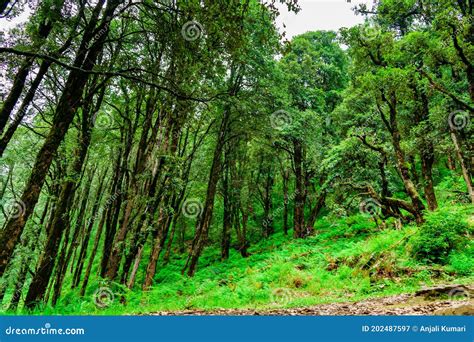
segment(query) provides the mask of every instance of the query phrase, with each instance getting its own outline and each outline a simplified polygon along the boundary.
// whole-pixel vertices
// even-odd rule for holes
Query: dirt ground
[[[280,315],[287,316],[310,315],[474,315],[474,297],[467,291],[461,296],[456,298],[440,299],[443,290],[439,291],[440,286],[433,291],[420,291],[415,294],[406,294],[372,299],[356,302],[335,303],[318,305],[307,307],[284,309],[218,309],[206,311],[202,310],[166,311],[153,313],[153,315]],[[449,286],[448,290],[453,287]]]

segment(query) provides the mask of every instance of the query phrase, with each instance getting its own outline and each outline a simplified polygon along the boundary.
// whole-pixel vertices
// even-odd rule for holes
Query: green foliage
[[[390,222],[384,230],[380,230],[371,219],[362,214],[338,219],[322,218],[317,222],[315,235],[306,239],[294,240],[280,232],[250,247],[250,257],[242,258],[236,251],[232,251],[229,260],[218,262],[219,251],[216,247],[207,249],[200,260],[201,266],[194,278],[182,277],[181,269],[185,261],[184,257],[174,258],[168,265],[160,267],[155,279],[155,286],[146,293],[137,288],[129,290],[118,284],[105,284],[99,281],[93,281],[84,297],[77,296],[77,290],[67,290],[55,308],[49,306],[38,308],[34,313],[49,314],[82,314],[86,313],[101,314],[131,314],[146,313],[164,310],[182,310],[197,309],[210,310],[220,308],[271,308],[294,307],[350,300],[358,300],[413,291],[422,285],[453,278],[452,274],[472,280],[474,246],[471,241],[469,248],[451,253],[444,273],[438,274],[439,279],[434,279],[431,270],[410,256],[410,247],[413,242],[412,237],[418,237],[425,227],[408,226],[398,231]],[[440,221],[439,216],[449,215],[448,222],[466,221],[469,217],[468,207],[457,207],[450,216],[449,210],[442,208],[439,214],[428,215],[427,224]],[[114,292],[114,297],[109,306],[101,308],[94,305],[94,294],[96,289],[107,286]]]
[[[62,64],[76,65],[85,52],[82,48],[93,12],[87,1],[82,12],[72,0],[46,0],[32,4],[29,22],[1,44],[15,47],[18,54],[5,53],[6,91],[29,62],[15,108],[19,107],[35,77],[33,71],[49,59],[23,56],[20,51],[41,52],[62,62],[52,63],[27,107],[31,108],[0,158],[0,226],[21,227],[21,241],[12,241],[7,233],[0,234],[16,250],[0,285],[5,305],[12,299],[15,284],[22,284],[22,299],[32,289],[41,261],[54,260],[56,265],[45,289],[62,284],[61,296],[53,308],[51,294],[42,293],[38,298],[50,298],[35,308],[37,314],[98,314],[151,312],[156,310],[289,307],[358,299],[408,291],[439,280],[472,279],[474,266],[473,220],[468,181],[473,132],[465,114],[448,123],[450,113],[472,111],[474,85],[470,60],[474,60],[472,16],[460,1],[379,0],[355,11],[375,13],[363,24],[336,32],[318,31],[297,35],[285,48],[275,22],[279,8],[256,0],[228,2],[175,1],[168,4],[145,0],[120,10],[110,18],[104,47],[91,74],[83,72],[85,89],[68,89],[70,73],[78,72]],[[39,199],[27,202],[29,217],[14,222],[5,204],[23,197]],[[59,105],[73,93],[78,98],[70,125]],[[114,255],[119,269],[103,281],[101,262]],[[105,287],[111,299],[103,308],[93,301],[96,292]],[[365,196],[377,206],[374,217],[359,212]],[[189,248],[198,266],[194,277],[185,277]],[[79,294],[86,264],[92,266],[84,296]],[[184,214],[187,200],[198,203],[197,215]],[[184,27],[195,24],[196,36],[186,38]],[[4,115],[10,128],[17,113],[16,109]],[[58,134],[58,141],[50,151],[46,141]],[[297,11],[296,0],[278,1]],[[11,15],[17,16],[25,5],[21,0]],[[116,251],[111,254],[104,248],[109,242]],[[72,180],[74,190],[62,192]],[[70,271],[79,271],[75,282]],[[58,224],[61,216],[67,229]]]
[[[453,271],[453,272],[462,276],[470,276],[474,274],[474,248],[471,246],[469,251],[465,253],[454,253],[450,254],[449,259],[449,269]]]
[[[446,208],[436,212],[427,214],[425,223],[420,228],[418,232],[412,239],[412,255],[419,260],[428,263],[433,262],[441,264],[447,263],[449,255],[452,251],[459,250],[466,247],[469,241],[469,237],[472,232],[472,228],[468,224],[465,217],[461,216],[462,209],[454,210],[456,208]],[[457,258],[455,262],[458,266],[461,259]]]

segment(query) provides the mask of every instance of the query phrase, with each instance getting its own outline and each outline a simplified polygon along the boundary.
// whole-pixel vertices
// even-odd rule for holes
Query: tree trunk
[[[288,194],[289,174],[289,170],[283,170],[282,172],[283,192],[284,199],[283,206],[283,230],[285,235],[288,235],[288,229],[289,231],[288,222],[288,210],[289,198]]]
[[[216,195],[218,181],[221,170],[221,160],[226,134],[229,114],[226,108],[222,121],[214,152],[212,164],[210,170],[206,197],[202,213],[198,219],[196,227],[195,237],[194,237],[191,250],[184,267],[182,271],[184,273],[188,269],[187,276],[193,276],[196,270],[198,261],[208,236],[208,231],[211,223],[213,212],[215,195]]]
[[[13,86],[0,111],[0,135],[2,134],[10,116],[12,111],[21,95],[25,86],[26,79],[35,60],[35,56],[26,57],[21,64],[13,81]],[[46,39],[52,30],[57,18],[61,16],[61,11],[64,4],[64,0],[62,0],[58,5],[50,8],[42,14],[43,16],[41,21],[38,26],[37,30],[39,39],[33,43],[32,50],[35,51],[40,50]],[[5,4],[0,3],[0,11],[3,6],[7,7]]]
[[[321,190],[321,192],[313,208],[312,208],[308,219],[307,226],[311,231],[314,230],[314,227],[317,217],[321,210],[324,206],[327,193],[325,190]]]
[[[55,263],[61,239],[64,232],[63,228],[68,224],[62,214],[67,212],[70,206],[72,199],[68,195],[74,185],[72,182],[66,182],[63,186],[56,208],[49,234],[48,234],[46,246],[40,259],[34,276],[30,285],[25,301],[25,306],[28,308],[34,308],[40,301],[44,299],[48,285]]]
[[[406,164],[405,157],[400,145],[400,140],[398,131],[393,133],[393,144],[395,152],[397,164],[406,191],[412,202],[413,206],[415,210],[415,220],[419,223],[424,222],[423,215],[424,205],[415,186],[411,180],[408,168]]]
[[[146,105],[146,117],[141,135],[139,146],[137,150],[134,167],[130,182],[130,187],[131,189],[128,194],[125,210],[120,227],[113,242],[112,250],[110,254],[107,266],[107,270],[105,276],[112,281],[117,275],[123,255],[124,242],[130,229],[130,222],[129,222],[135,203],[135,197],[140,195],[139,191],[138,176],[142,174],[148,156],[147,152],[147,139],[148,133],[151,127],[153,114],[155,107],[151,105],[154,98],[153,93],[149,98]],[[129,139],[129,145],[133,142]],[[124,273],[126,275],[127,271],[126,269]]]
[[[303,148],[301,142],[297,139],[293,139],[294,154],[293,157],[295,172],[295,190],[294,219],[293,217],[294,225],[294,230],[293,234],[295,238],[304,238],[306,234],[304,214],[305,196],[304,182],[303,169]]]
[[[120,228],[115,237],[113,244],[112,250],[108,260],[107,269],[105,276],[112,281],[116,277],[120,264],[123,255],[122,254],[124,242],[128,231],[128,225],[132,210],[134,206],[134,200],[129,196],[126,206],[125,211],[122,222]]]
[[[0,111],[0,134],[2,134],[10,116],[12,111],[21,95],[25,84],[26,79],[29,73],[31,67],[34,61],[34,57],[27,57],[20,66],[16,75],[13,81],[13,85],[11,90],[9,94],[4,102],[1,110]]]
[[[416,163],[415,156],[411,155],[408,156],[408,161],[410,165],[410,169],[411,177],[412,178],[415,185],[416,186],[420,185],[419,184],[419,178],[418,173],[416,169]]]
[[[159,257],[163,249],[164,245],[169,229],[171,222],[171,217],[166,213],[164,208],[168,207],[169,201],[169,195],[168,195],[163,202],[163,206],[160,210],[159,219],[158,218],[157,236],[155,237],[153,246],[149,261],[147,266],[144,284],[143,285],[143,290],[148,290],[153,282],[153,278],[156,272],[156,268]]]
[[[138,250],[138,252],[135,258],[135,260],[129,280],[127,284],[128,289],[132,289],[135,283],[136,277],[140,263],[141,260],[144,247],[142,246],[140,246]]]
[[[73,277],[71,288],[74,288],[78,286],[80,281],[84,262],[87,253],[88,245],[92,229],[94,225],[96,217],[102,196],[102,191],[105,177],[102,177],[99,183],[98,189],[96,195],[96,199],[92,209],[91,216],[87,221],[87,226],[85,234],[80,248],[79,255],[75,271]],[[107,173],[107,169],[104,174],[105,176]]]
[[[61,285],[62,275],[65,268],[65,253],[68,241],[68,233],[70,225],[69,219],[70,211],[75,191],[76,184],[70,177],[63,185],[62,189],[55,212],[45,248],[32,281],[24,304],[29,308],[36,306],[44,298],[48,284],[50,280],[56,260],[57,259],[56,275],[56,284],[53,295],[53,306],[59,296],[59,289]],[[73,174],[82,168],[85,157],[85,151],[74,161]],[[57,258],[59,248],[62,236],[64,236],[61,255]],[[80,229],[77,226],[76,230]]]
[[[416,86],[414,87],[415,98],[420,104],[419,109],[415,106],[416,109],[415,114],[415,124],[425,123],[423,124],[424,129],[421,133],[421,146],[419,146],[421,163],[421,171],[423,179],[423,186],[426,200],[430,211],[436,210],[438,206],[434,189],[432,173],[432,169],[434,162],[434,147],[432,141],[428,138],[430,133],[433,129],[429,119],[429,100],[427,95],[423,92],[419,92]]]
[[[40,225],[36,229],[30,242],[30,249],[28,254],[25,259],[22,263],[18,278],[17,278],[13,292],[8,309],[10,311],[16,311],[20,300],[29,270],[29,266],[34,258],[34,253],[37,246],[37,242],[40,234]]]
[[[473,183],[470,176],[468,168],[466,167],[466,163],[455,132],[452,129],[450,134],[454,145],[457,158],[462,170],[463,177],[465,181],[470,199],[472,204],[474,204],[474,194]]]
[[[19,217],[9,219],[0,236],[0,245],[4,247],[0,251],[0,276],[2,276],[13,253],[14,249],[28,219],[33,212],[38,199],[53,157],[67,132],[79,105],[85,85],[88,79],[88,75],[78,70],[72,70],[69,75],[55,112],[53,123],[48,135],[36,158],[30,177],[24,189],[21,199],[25,209]],[[87,70],[91,70],[102,47],[107,34],[103,35],[97,39],[90,49],[85,48],[92,38],[97,25],[99,15],[105,0],[100,0],[96,6],[88,25],[85,30],[83,39],[74,62],[74,66]],[[104,18],[98,28],[108,32],[108,22],[119,4],[119,0],[107,1],[107,8],[104,14]],[[35,300],[37,294],[29,299]]]
[[[225,260],[229,258],[230,244],[230,236],[232,224],[232,204],[231,193],[229,182],[229,168],[228,151],[226,151],[225,156],[226,160],[225,163],[225,170],[223,173],[223,179],[222,183],[223,189],[223,200],[224,204],[223,223],[223,228],[221,242],[221,260]]]
[[[454,171],[456,168],[455,162],[453,156],[452,158],[451,154],[448,154],[447,159],[447,168],[452,171]]]
[[[34,97],[35,93],[48,69],[52,62],[47,61],[43,61],[41,64],[37,74],[20,107],[13,121],[9,126],[7,130],[0,140],[0,157],[2,157],[5,150],[13,135],[25,116],[27,112],[28,108]]]
[[[167,242],[166,250],[165,254],[163,258],[163,264],[166,265],[169,261],[172,247],[174,238],[177,228],[177,223],[179,215],[175,212],[171,225],[170,235]]]
[[[10,0],[0,0],[0,15],[4,15],[4,11],[5,12],[7,8],[9,3],[10,3]]]
[[[105,211],[104,211],[98,226],[93,247],[86,270],[81,288],[80,295],[84,296],[86,290],[93,264],[97,251],[102,232],[105,221],[107,216],[107,212]]]
[[[269,165],[266,169],[265,185],[264,196],[264,215],[265,219],[264,232],[264,236],[267,237],[271,236],[274,232],[274,227],[273,223],[274,219],[273,214],[273,208],[272,193],[274,181],[272,173],[272,169]]]
[[[111,194],[108,201],[108,209],[105,224],[106,226],[102,254],[100,270],[100,276],[105,277],[107,266],[112,248],[114,238],[120,209],[122,205],[122,198],[123,194],[121,186],[123,179],[123,170],[122,161],[126,155],[123,155],[121,149],[119,149],[116,162],[114,169],[114,176],[112,181]]]
[[[30,269],[30,265],[34,258],[35,251],[38,244],[37,243],[41,232],[41,228],[45,221],[48,212],[53,203],[50,196],[48,196],[47,201],[44,207],[43,212],[40,219],[39,225],[37,226],[32,239],[30,241],[30,246],[29,253],[25,260],[22,264],[21,269],[19,273],[18,279],[16,281],[15,286],[8,310],[15,311],[17,308],[22,295],[28,273]]]
[[[432,173],[432,169],[434,162],[434,146],[430,143],[422,151],[420,155],[421,159],[421,168],[423,179],[423,183],[424,191],[428,206],[429,211],[433,211],[437,209],[438,205],[434,188]]]
[[[248,215],[247,213],[243,211],[243,208],[239,208],[242,213],[242,227],[240,227],[239,213],[237,210],[236,213],[235,226],[237,237],[239,241],[239,250],[241,254],[241,256],[245,258],[249,256],[249,254],[247,250],[248,248],[248,243],[246,237],[247,233],[247,229]]]
[[[382,91],[382,99],[388,104],[390,113],[389,119],[388,121],[383,112],[379,109],[382,119],[386,126],[392,137],[392,145],[394,149],[397,166],[404,185],[405,191],[410,198],[412,203],[414,216],[417,223],[419,224],[424,222],[423,213],[425,207],[415,186],[411,178],[407,164],[405,154],[401,146],[401,136],[398,128],[397,113],[397,102],[396,95],[392,93],[389,101]]]

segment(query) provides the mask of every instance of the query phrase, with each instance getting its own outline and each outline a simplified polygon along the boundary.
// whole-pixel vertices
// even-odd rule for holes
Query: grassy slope
[[[233,250],[229,261],[215,262],[219,257],[219,250],[209,248],[202,257],[199,270],[194,278],[183,277],[180,272],[185,260],[181,258],[171,260],[170,264],[160,269],[155,278],[155,286],[148,292],[126,290],[115,284],[110,285],[116,295],[109,308],[98,308],[93,304],[93,290],[103,285],[91,283],[90,290],[84,298],[79,298],[75,290],[67,293],[55,309],[47,308],[41,314],[133,314],[167,310],[229,308],[266,308],[307,306],[313,304],[357,300],[414,291],[424,285],[443,282],[474,283],[474,261],[462,251],[453,254],[452,263],[445,266],[421,264],[410,257],[410,238],[420,228],[409,226],[397,231],[390,223],[384,229],[377,227],[369,217],[359,215],[332,222],[320,220],[317,226],[317,235],[304,240],[296,240],[279,233],[250,249],[252,255],[245,260]],[[468,206],[458,209],[468,220],[473,207]],[[119,298],[123,295],[126,304],[120,304]],[[139,281],[143,275],[139,274]]]

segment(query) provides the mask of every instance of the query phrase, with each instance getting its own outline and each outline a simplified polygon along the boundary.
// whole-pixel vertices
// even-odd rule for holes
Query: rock
[[[439,297],[443,295],[452,296],[456,295],[458,296],[463,294],[467,297],[474,294],[474,290],[470,287],[465,285],[454,284],[452,285],[440,285],[433,287],[426,287],[419,290],[415,292],[415,296],[423,296],[426,298],[434,298]]]
[[[468,315],[473,316],[474,314],[474,305],[468,304],[463,304],[465,305],[460,305],[436,310],[433,315]]]

